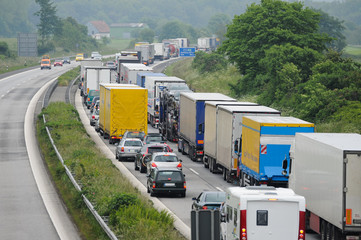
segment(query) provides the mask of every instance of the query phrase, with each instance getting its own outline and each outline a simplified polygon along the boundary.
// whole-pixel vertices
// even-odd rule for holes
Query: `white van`
[[[305,240],[305,198],[294,193],[292,189],[270,187],[266,186],[250,186],[248,187],[232,187],[228,188],[226,196],[226,201],[221,208],[221,239],[234,240],[258,240],[262,239],[267,240]]]

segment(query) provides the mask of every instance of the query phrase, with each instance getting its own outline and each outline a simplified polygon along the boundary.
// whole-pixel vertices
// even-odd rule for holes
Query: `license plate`
[[[133,149],[129,149],[128,152],[133,153],[135,151]]]
[[[174,187],[175,185],[175,183],[164,183],[164,187]]]

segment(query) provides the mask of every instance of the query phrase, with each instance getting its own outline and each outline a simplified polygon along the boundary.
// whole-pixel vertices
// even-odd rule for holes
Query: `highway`
[[[0,79],[0,104],[2,111],[0,118],[0,179],[1,193],[0,209],[1,213],[0,222],[0,239],[78,239],[77,234],[69,219],[64,219],[66,226],[58,227],[50,213],[51,209],[44,204],[44,194],[54,199],[53,203],[62,210],[62,214],[66,215],[64,208],[53,192],[41,192],[33,173],[28,155],[24,138],[24,117],[31,99],[40,88],[46,83],[68,70],[70,65],[49,70],[36,69]],[[187,183],[187,193],[186,198],[181,198],[169,196],[161,196],[157,198],[180,219],[190,229],[190,213],[192,201],[192,197],[197,197],[203,190],[213,190],[224,191],[233,184],[224,181],[220,174],[213,174],[200,163],[191,161],[188,157],[177,152],[177,145],[173,143],[168,143],[174,151],[183,162],[183,169]],[[145,187],[146,179],[145,174],[135,171],[133,162],[116,163],[123,164],[140,182]],[[107,140],[102,139],[99,135],[94,134],[98,139],[103,141],[111,152],[115,153],[115,145],[109,145]],[[88,110],[81,105],[77,107],[80,114],[88,114]],[[312,240],[319,239],[315,234],[307,234],[307,238]],[[87,120],[85,125],[90,131],[94,131]],[[149,126],[149,133],[159,131]],[[74,235],[71,237],[64,235],[63,230]],[[165,67],[159,65],[155,71],[159,71]],[[79,92],[74,96],[80,100]],[[115,160],[114,154],[111,159]]]
[[[69,219],[63,206],[54,189],[43,165],[37,166],[30,162],[26,145],[24,132],[25,116],[30,102],[39,89],[51,80],[70,69],[70,66],[65,66],[44,70],[38,68],[12,75],[4,76],[0,79],[0,106],[1,110],[0,121],[0,225],[0,239],[80,239],[76,230],[72,223]],[[31,135],[33,135],[35,129],[33,124],[29,126]],[[33,144],[36,139],[29,137],[28,144]],[[27,122],[32,123],[35,117],[33,114]],[[59,220],[62,222],[61,226],[53,223]],[[52,217],[48,212],[56,214],[54,220]],[[34,169],[36,174],[32,173]]]

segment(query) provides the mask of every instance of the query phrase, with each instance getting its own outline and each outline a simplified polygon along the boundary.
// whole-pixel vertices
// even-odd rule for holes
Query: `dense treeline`
[[[262,0],[260,4],[252,4],[245,13],[235,17],[226,34],[227,38],[219,51],[225,54],[230,63],[235,64],[241,74],[239,81],[231,86],[235,95],[239,97],[251,94],[259,96],[257,101],[264,105],[272,106],[287,112],[291,115],[317,123],[324,122],[341,122],[338,131],[354,131],[359,132],[361,128],[361,65],[349,59],[343,58],[340,52],[335,51],[327,47],[333,39],[324,33],[320,33],[318,24],[322,16],[317,12],[303,6],[300,2],[288,3],[277,0]],[[202,53],[197,55],[192,65],[200,71],[204,71],[204,66],[211,65],[218,69],[223,69],[223,60],[216,58],[224,58],[217,53],[207,57]]]

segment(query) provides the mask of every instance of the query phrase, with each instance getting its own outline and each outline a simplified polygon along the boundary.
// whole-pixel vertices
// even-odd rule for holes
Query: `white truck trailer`
[[[290,168],[289,187],[294,190],[297,194],[303,195],[307,201],[307,211],[306,218],[310,228],[321,235],[321,239],[354,240],[361,239],[361,189],[360,185],[361,181],[361,135],[357,134],[337,133],[296,133],[295,141],[290,150],[291,164]]]
[[[154,55],[154,59],[158,59],[158,60],[162,61],[164,60],[165,52],[165,48],[164,43],[152,43],[151,45],[155,46],[154,47],[154,51],[155,51]]]
[[[158,127],[159,122],[160,100],[160,92],[162,91],[169,86],[173,84],[186,84],[185,80],[181,79],[177,77],[169,76],[146,76],[145,79],[145,87],[148,91],[148,122],[154,127]]]
[[[85,92],[86,88],[84,85],[85,71],[86,66],[87,67],[98,67],[102,66],[102,61],[100,60],[89,59],[85,59],[81,61],[81,74],[80,72],[81,80],[81,84],[80,88],[81,90],[80,95],[83,96],[86,91]]]
[[[210,169],[211,172],[216,173],[216,167],[215,163],[217,146],[217,137],[216,133],[217,123],[217,115],[218,107],[223,106],[256,106],[259,104],[248,102],[238,102],[234,100],[229,102],[225,101],[210,101],[205,102],[205,119],[204,142],[204,152],[203,163],[205,167]]]
[[[263,115],[268,116],[279,116],[282,114],[277,110],[264,106],[219,106],[218,108],[216,122],[217,120],[216,129],[217,143],[215,152],[217,157],[211,159],[210,167],[210,171],[215,172],[221,169],[224,180],[229,181],[238,177],[239,159],[241,152],[242,140],[241,142],[242,134],[242,120],[244,116],[259,116]]]
[[[235,101],[235,99],[219,93],[204,93],[184,92],[180,92],[179,115],[179,122],[178,127],[179,134],[178,147],[178,151],[184,154],[188,154],[192,161],[202,161],[204,154],[204,142],[205,120],[205,102],[208,101]]]
[[[144,45],[139,45],[135,46],[135,50],[139,52],[140,52],[140,57],[141,63],[147,66],[154,63],[155,50],[155,46],[151,44],[142,44]]]
[[[100,88],[100,83],[111,83],[111,69],[107,67],[97,66],[86,66],[85,69],[84,86],[84,90],[85,96],[91,90],[99,90]]]
[[[295,194],[293,190],[284,188],[278,188],[262,186],[250,186],[248,187],[231,187],[227,189],[225,204],[221,208],[221,239],[234,240],[305,240],[305,197]]]
[[[147,71],[153,71],[153,69],[152,68],[140,63],[122,63],[121,66],[120,79],[120,83],[125,84],[123,83],[136,84],[137,82],[137,74],[138,72]]]

